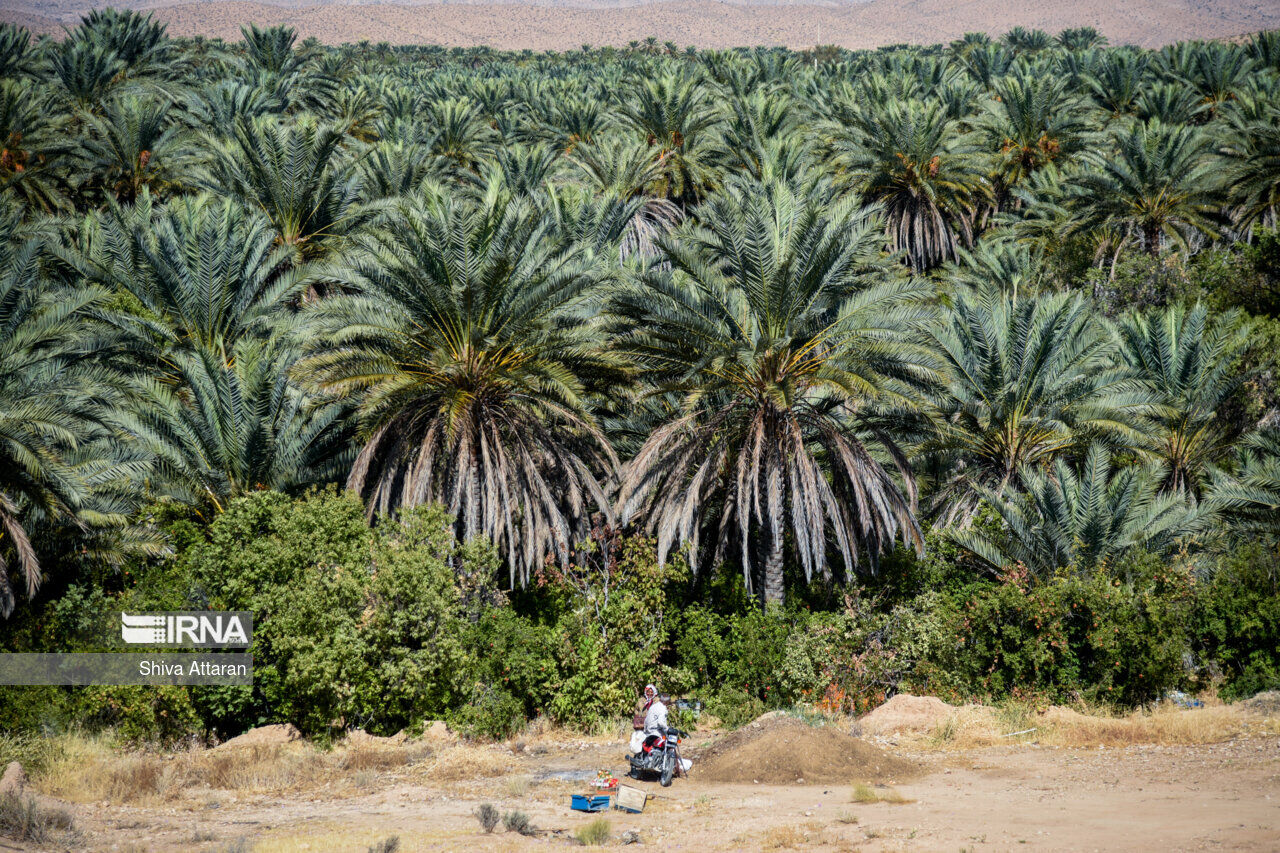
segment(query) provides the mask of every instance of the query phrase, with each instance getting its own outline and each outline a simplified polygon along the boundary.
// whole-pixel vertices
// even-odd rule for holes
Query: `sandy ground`
[[[1073,749],[1043,747],[1034,743],[952,752],[917,752],[895,747],[894,754],[920,764],[923,774],[893,786],[908,803],[854,804],[851,785],[710,784],[693,773],[664,791],[654,783],[638,783],[655,794],[642,815],[608,814],[614,833],[637,830],[644,848],[687,851],[776,849],[893,851],[962,850],[1195,850],[1272,851],[1280,849],[1280,737],[1246,736],[1216,745]],[[76,849],[142,851],[217,851],[243,837],[252,851],[363,851],[381,839],[398,835],[401,850],[524,850],[559,846],[591,818],[568,810],[570,794],[585,791],[597,768],[624,769],[619,746],[607,739],[552,739],[514,755],[507,747],[479,747],[510,769],[499,776],[435,783],[410,768],[366,773],[359,784],[271,796],[192,788],[175,800],[136,805],[82,804],[71,807],[83,834]],[[482,802],[525,811],[544,832],[532,840],[501,831],[484,836],[471,813]],[[0,842],[0,850],[23,849]]]
[[[721,2],[714,0],[533,0],[529,2],[428,2],[404,5],[394,2],[290,2],[111,0],[116,5],[152,9],[173,35],[206,34],[238,42],[242,23],[287,24],[326,43],[386,41],[396,44],[487,45],[502,49],[569,50],[584,45],[623,45],[650,37],[709,49],[748,45],[782,45],[797,48],[830,43],[853,49],[905,42],[927,44],[947,41],[972,30],[1000,34],[1016,25],[1056,32],[1068,27],[1095,26],[1114,42],[1154,47],[1182,39],[1231,37],[1280,25],[1279,0],[908,0],[804,0],[795,3]],[[0,18],[61,36],[64,24],[74,23],[95,0],[0,0]]]

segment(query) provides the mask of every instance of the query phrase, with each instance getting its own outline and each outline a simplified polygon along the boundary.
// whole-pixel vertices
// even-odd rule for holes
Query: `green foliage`
[[[488,740],[503,740],[514,735],[523,728],[527,720],[522,702],[505,689],[477,682],[465,703],[457,706],[448,713],[447,718],[451,728],[468,738]]]
[[[1224,681],[1221,693],[1227,698],[1247,697],[1259,691],[1280,689],[1280,575],[1277,571],[1277,554],[1275,546],[1255,542],[1224,558],[1197,598],[1196,620],[1193,628],[1202,659],[1219,668]]]
[[[89,726],[112,727],[126,740],[136,743],[155,743],[171,745],[199,730],[200,720],[187,688],[182,686],[117,686],[113,687],[86,687],[76,695],[71,713],[72,718]]]
[[[245,27],[241,44],[173,39],[146,14],[92,11],[58,43],[0,24],[0,647],[23,651],[96,651],[120,610],[249,609],[258,617],[253,688],[0,688],[0,729],[54,730],[84,722],[159,741],[289,719],[319,737],[342,725],[387,732],[442,716],[473,738],[505,738],[537,714],[580,729],[608,729],[646,682],[703,700],[735,725],[769,708],[861,711],[898,689],[928,690],[950,698],[1084,695],[1118,703],[1145,702],[1173,684],[1221,684],[1233,696],[1276,683],[1275,578],[1268,559],[1280,528],[1280,233],[1280,38],[1114,49],[1092,28],[966,36],[943,48],[681,51],[658,43],[556,53],[299,43],[293,29]]]
[[[1191,649],[1187,630],[1193,604],[1194,584],[1192,572],[1150,554],[1136,554],[1111,573],[1061,575],[1036,583],[1023,568],[1006,572],[998,583],[977,585],[952,604],[953,643],[939,650],[934,660],[972,695],[998,697],[1023,694],[1063,701],[1078,694],[1090,700],[1131,705],[1156,699],[1167,690],[1187,683],[1189,676],[1183,660]]]

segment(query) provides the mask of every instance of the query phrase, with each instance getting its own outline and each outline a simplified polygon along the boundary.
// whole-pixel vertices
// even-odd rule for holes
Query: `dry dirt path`
[[[645,849],[694,851],[717,850],[1015,851],[1174,850],[1272,851],[1280,849],[1280,737],[1244,737],[1214,746],[1055,749],[1024,745],[946,753],[896,753],[923,764],[924,774],[895,786],[909,803],[852,803],[851,786],[712,784],[693,776],[666,790],[647,785],[662,798],[651,800],[643,815],[610,814],[613,832],[638,831]],[[621,770],[617,745],[595,741],[546,744],[506,760],[514,769],[502,776],[433,783],[395,773],[363,778],[360,786],[327,787],[283,796],[234,795],[217,791],[188,791],[176,802],[131,806],[75,805],[85,849],[122,851],[221,850],[241,837],[252,851],[364,851],[378,840],[398,835],[401,851],[557,849],[590,818],[567,810],[570,793],[584,789],[582,779],[603,766]],[[482,801],[527,812],[536,826],[551,831],[530,840],[502,832],[482,836],[471,813]]]

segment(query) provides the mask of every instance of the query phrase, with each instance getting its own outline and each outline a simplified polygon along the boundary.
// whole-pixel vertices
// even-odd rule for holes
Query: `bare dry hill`
[[[650,36],[684,45],[715,48],[745,45],[783,45],[800,48],[823,42],[856,49],[900,42],[931,43],[947,41],[969,31],[1003,32],[1016,25],[1055,31],[1074,26],[1094,26],[1114,42],[1154,46],[1188,38],[1220,38],[1280,26],[1280,2],[1269,0],[872,0],[824,4],[732,3],[702,0],[613,5],[626,0],[573,0],[578,6],[552,0],[505,4],[484,2],[352,5],[344,2],[282,5],[241,0],[221,0],[163,5],[155,0],[117,0],[116,4],[153,9],[174,35],[202,34],[237,40],[242,23],[286,24],[330,44],[362,40],[466,46],[487,45],[501,49],[567,50],[584,45],[621,45]],[[84,11],[83,0],[1,0],[0,18],[56,34]]]

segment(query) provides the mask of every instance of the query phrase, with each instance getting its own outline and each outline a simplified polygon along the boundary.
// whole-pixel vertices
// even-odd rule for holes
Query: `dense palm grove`
[[[1134,703],[1191,683],[1254,690],[1277,681],[1276,545],[1280,524],[1280,35],[1265,32],[1241,44],[1181,43],[1156,51],[1110,46],[1093,29],[977,35],[929,48],[700,51],[655,43],[545,54],[298,42],[290,30],[246,28],[241,43],[171,38],[147,16],[96,11],[58,42],[0,28],[0,608],[13,649],[68,637],[83,614],[122,607],[239,606],[259,613],[261,684],[240,698],[177,688],[159,699],[124,690],[46,699],[106,718],[229,729],[267,718],[391,729],[435,713],[493,735],[536,712],[583,724],[622,711],[638,678],[718,696],[721,716],[801,699],[853,710],[905,686],[953,695],[1065,694]]]

